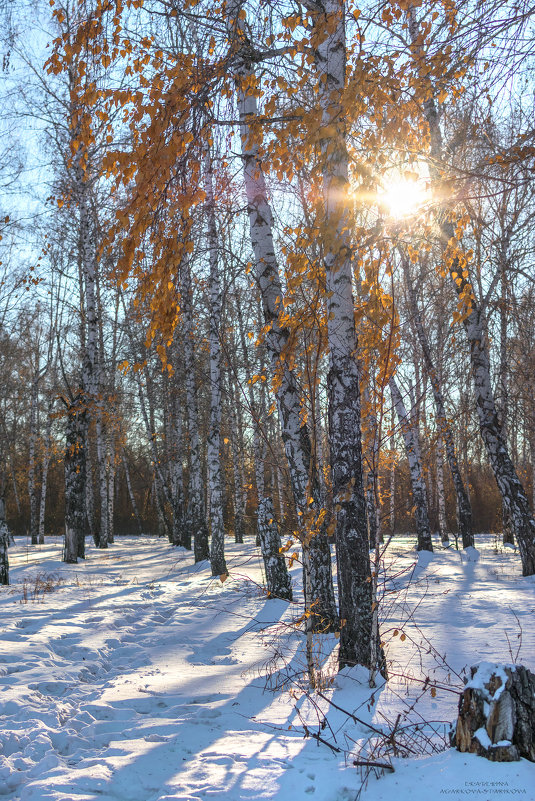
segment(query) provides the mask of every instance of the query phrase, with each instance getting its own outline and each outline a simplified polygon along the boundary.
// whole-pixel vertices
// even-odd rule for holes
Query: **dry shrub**
[[[24,578],[22,582],[22,595],[20,603],[26,604],[30,601],[39,602],[43,602],[45,593],[50,593],[63,583],[64,579],[59,573],[50,573],[42,572]]]

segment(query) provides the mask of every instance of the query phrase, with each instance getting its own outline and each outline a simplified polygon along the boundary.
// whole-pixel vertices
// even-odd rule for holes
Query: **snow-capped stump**
[[[535,762],[535,675],[521,665],[502,665],[483,662],[479,665],[471,668],[471,678],[466,685],[459,702],[459,713],[455,730],[452,736],[452,743],[459,751],[474,753],[485,757],[492,761],[508,762],[517,760],[522,757]]]

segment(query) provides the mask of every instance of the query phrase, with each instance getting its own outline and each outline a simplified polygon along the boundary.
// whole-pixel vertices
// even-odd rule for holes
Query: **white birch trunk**
[[[239,398],[233,390],[233,380],[231,375],[227,372],[227,382],[228,414],[230,426],[230,441],[232,463],[233,483],[234,525],[235,542],[241,545],[244,541],[246,497],[244,493],[244,483],[242,471],[242,455],[240,445],[241,428],[238,424],[236,409],[239,403]]]
[[[445,502],[444,476],[443,465],[444,448],[442,436],[439,435],[436,448],[436,474],[438,517],[439,534],[441,541],[445,544],[449,542],[449,538],[447,528]]]
[[[5,502],[3,496],[0,499],[0,585],[9,585],[9,561],[8,556],[9,536],[9,532],[5,517]]]
[[[54,404],[54,399],[52,399],[49,404],[47,417],[45,427],[43,446],[43,462],[41,488],[39,511],[39,534],[38,536],[39,544],[44,544],[45,515],[48,473],[51,455],[51,439],[52,417],[52,412]]]
[[[265,325],[270,326],[265,339],[270,358],[272,376],[277,378],[276,398],[293,493],[301,526],[299,534],[303,547],[308,574],[306,603],[309,610],[314,610],[306,622],[324,631],[335,625],[337,615],[333,589],[330,552],[325,531],[321,529],[315,536],[305,522],[320,513],[319,490],[316,466],[313,461],[310,435],[301,415],[301,395],[295,375],[289,368],[286,357],[289,344],[289,331],[281,325],[279,316],[283,309],[283,294],[274,247],[272,230],[273,220],[257,142],[258,132],[254,125],[258,116],[257,99],[250,86],[254,81],[254,74],[245,54],[236,66],[236,85],[238,110],[240,121],[241,145],[251,240],[255,258],[256,276],[261,295]],[[247,37],[244,22],[238,18],[243,6],[242,0],[232,0],[228,5],[230,36],[237,49],[247,47]],[[307,558],[305,552],[311,551],[314,556]]]
[[[211,537],[210,555],[212,576],[228,575],[224,553],[223,489],[221,457],[221,410],[222,398],[221,375],[221,324],[222,302],[218,258],[218,239],[216,221],[211,158],[208,153],[205,159],[205,182],[207,225],[207,234],[210,270],[209,277],[210,310],[209,331],[210,365],[210,421],[207,445],[207,460],[210,504],[209,510]]]
[[[101,371],[99,347],[99,326],[97,302],[97,246],[95,240],[95,227],[90,209],[89,194],[90,189],[87,177],[82,167],[80,155],[73,168],[74,191],[79,213],[79,243],[84,290],[86,329],[86,356],[83,361],[82,383],[86,396],[86,400],[90,417],[95,420],[95,427],[100,499],[100,527],[97,539],[100,548],[108,548],[108,527],[106,457],[103,427],[103,415],[101,391]]]
[[[182,458],[183,442],[182,427],[183,423],[178,394],[175,387],[175,391],[172,397],[170,414],[171,420],[172,453],[171,464],[171,477],[173,520],[172,541],[175,546],[191,547],[191,536],[188,540],[185,525],[184,488],[183,467]]]
[[[469,276],[465,277],[461,267],[455,259],[449,268],[455,290],[467,308],[463,320],[463,325],[469,346],[474,390],[480,430],[503,502],[509,513],[518,543],[524,576],[535,574],[535,519],[529,507],[526,493],[513,465],[501,427],[491,380],[490,363],[484,312],[476,300]],[[439,167],[443,159],[443,144],[439,115],[434,97],[431,93],[423,104],[423,108],[430,132],[430,157],[428,161],[430,177],[438,184],[441,179]],[[444,247],[456,237],[453,223],[448,219],[447,210],[439,210],[439,226]],[[415,42],[419,34],[419,27],[414,8],[409,9],[409,30],[412,38]]]
[[[416,294],[411,278],[409,264],[406,257],[402,253],[402,262],[413,324],[421,347],[425,365],[432,387],[437,422],[440,434],[440,439],[445,445],[448,462],[456,494],[458,526],[464,549],[474,545],[474,540],[472,524],[472,510],[470,500],[459,469],[452,430],[447,418],[440,378],[434,364],[428,340],[423,324],[418,305]],[[443,530],[441,527],[441,539]]]
[[[275,516],[272,498],[266,493],[265,468],[265,447],[260,425],[265,419],[265,403],[261,397],[259,405],[257,402],[252,381],[250,360],[247,348],[241,307],[239,297],[236,297],[237,318],[249,398],[250,411],[253,418],[253,443],[255,466],[255,476],[257,495],[257,533],[264,563],[266,582],[266,590],[268,598],[292,599],[292,586],[285,559],[281,552],[282,544],[278,525]]]
[[[39,361],[36,368],[36,372],[31,383],[30,396],[30,421],[29,444],[28,488],[30,505],[30,536],[32,545],[38,544],[38,511],[37,492],[35,476],[35,449],[37,437],[38,391]]]
[[[413,412],[409,417],[395,379],[391,378],[389,384],[393,404],[396,410],[405,446],[405,450],[409,466],[417,532],[417,549],[433,551],[430,529],[425,482],[422,474],[420,448],[418,432],[413,417]]]
[[[66,445],[64,459],[65,483],[65,544],[63,561],[76,564],[80,548],[80,544],[85,538],[85,517],[84,494],[85,472],[85,433],[87,412],[84,399],[79,395],[71,401],[64,401],[67,409],[66,420]]]
[[[107,452],[108,450],[107,460],[108,464],[107,477],[108,516],[108,542],[113,545],[114,539],[114,508],[115,486],[116,471],[115,458],[115,439],[112,427],[110,425],[109,430]]]
[[[189,262],[184,262],[181,266],[181,279],[180,292],[182,303],[182,312],[184,324],[184,345],[186,396],[186,410],[188,421],[188,428],[190,451],[189,495],[188,500],[188,524],[193,535],[193,545],[195,563],[209,559],[210,555],[208,532],[206,520],[202,473],[197,400],[197,386],[194,355],[194,332],[192,298],[191,269]]]
[[[96,546],[98,547],[98,532],[95,520],[95,508],[93,478],[93,462],[89,432],[89,426],[87,426],[85,433],[85,450],[86,462],[85,495],[86,519],[88,532],[92,537]]]
[[[357,362],[357,339],[355,327],[350,233],[352,226],[347,198],[348,182],[348,158],[342,101],[346,78],[345,5],[342,0],[326,0],[311,4],[316,11],[313,18],[316,41],[314,60],[318,81],[318,97],[322,112],[320,136],[324,211],[323,232],[325,255],[327,320],[330,368],[328,376],[329,432],[333,496],[336,513],[336,539],[340,617],[345,623],[341,626],[339,660],[340,666],[360,664],[371,668],[371,681],[376,670],[384,670],[385,665],[375,628],[364,488],[363,484],[359,378]]]

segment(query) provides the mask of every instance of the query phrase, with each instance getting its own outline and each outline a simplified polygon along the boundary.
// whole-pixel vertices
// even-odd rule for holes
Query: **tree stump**
[[[500,665],[485,662],[471,669],[471,676],[460,698],[458,719],[452,735],[452,743],[459,751],[478,754],[492,761],[505,762],[520,760],[521,756],[535,763],[535,675],[521,665]]]

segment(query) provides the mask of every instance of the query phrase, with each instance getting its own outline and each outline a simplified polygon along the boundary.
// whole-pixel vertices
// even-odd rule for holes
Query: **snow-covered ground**
[[[519,557],[510,550],[496,549],[490,535],[468,554],[441,550],[430,559],[422,556],[417,566],[411,540],[398,537],[389,548],[386,591],[382,627],[391,680],[371,690],[361,669],[334,672],[336,636],[316,636],[320,694],[302,694],[306,681],[301,635],[292,623],[303,612],[301,606],[266,599],[262,592],[261,559],[253,545],[226,545],[230,577],[224,582],[211,578],[208,564],[193,565],[191,554],[152,537],[122,538],[106,552],[88,548],[88,560],[77,565],[62,565],[60,540],[31,548],[21,537],[10,551],[12,586],[0,589],[0,794],[16,801],[191,801],[205,798],[352,801],[358,796],[367,801],[422,801],[434,798],[467,799],[535,799],[535,765],[526,761],[501,765],[443,747],[447,722],[454,719],[464,668],[480,661],[510,662],[514,659],[535,668],[535,632],[529,620],[535,610],[535,580],[521,577]],[[382,736],[395,726],[398,749],[413,755],[407,759],[386,754]],[[365,759],[393,766],[396,771],[373,769],[362,786],[368,769],[352,764]],[[301,571],[297,564],[291,572],[298,583]]]

